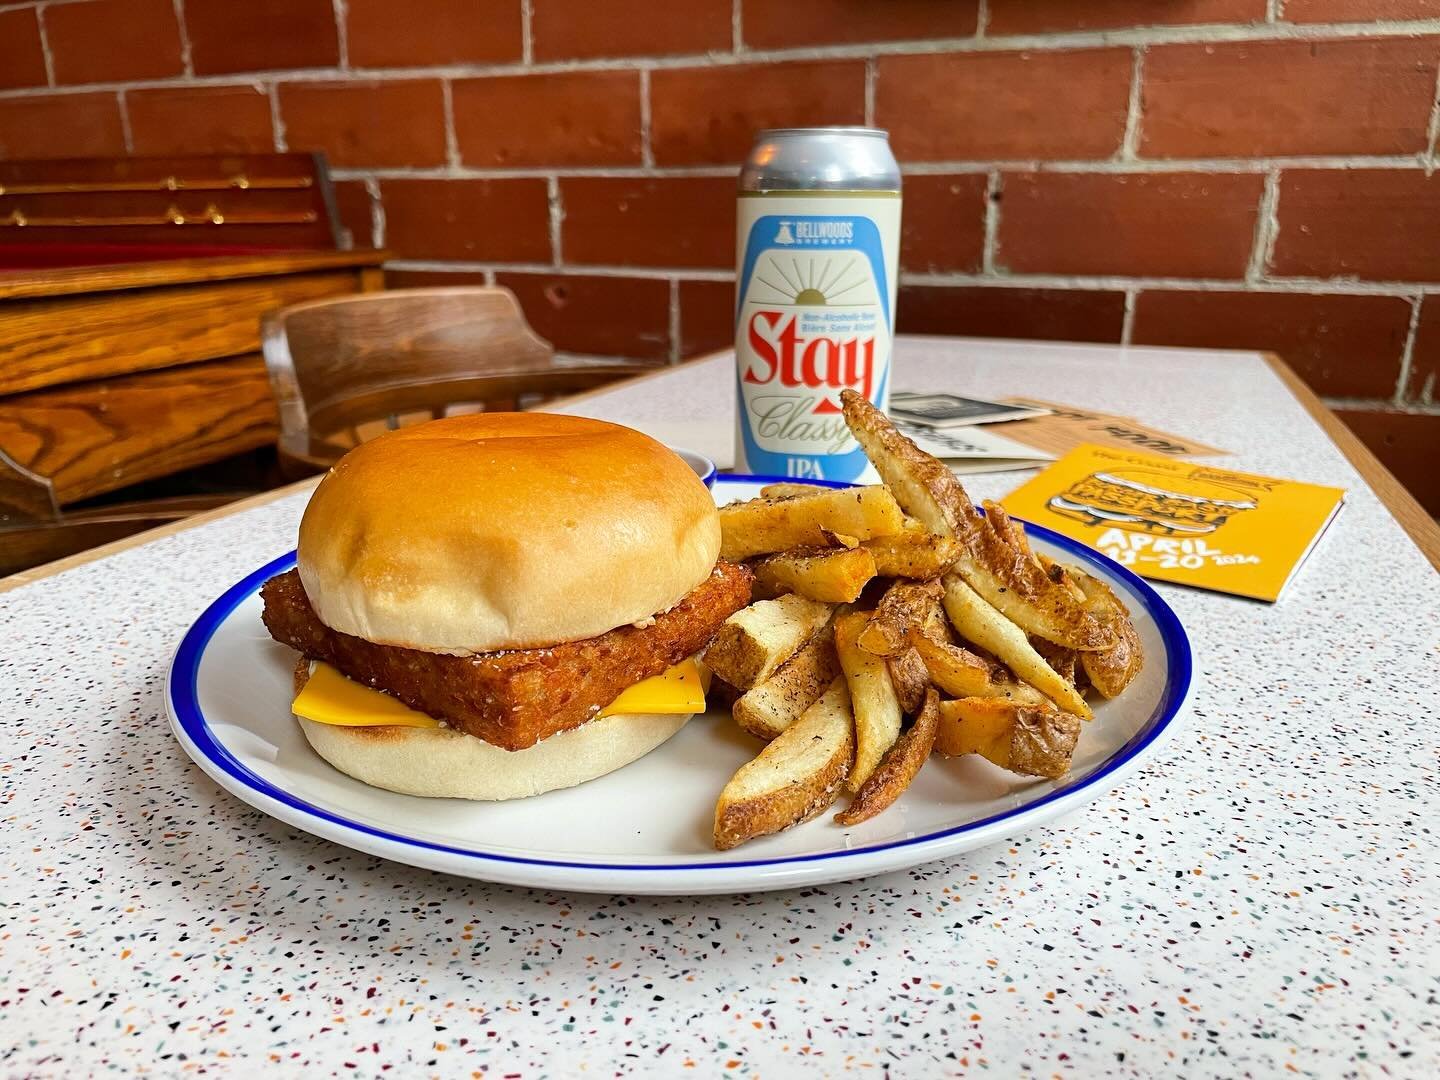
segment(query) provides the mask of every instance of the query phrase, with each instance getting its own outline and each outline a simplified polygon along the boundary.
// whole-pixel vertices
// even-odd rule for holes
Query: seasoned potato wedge
[[[912,628],[923,627],[938,606],[943,589],[938,580],[924,583],[915,583],[899,580],[890,585],[857,640],[860,647],[873,655],[888,657],[896,656],[910,647],[909,634]]]
[[[840,533],[863,540],[899,532],[904,519],[892,495],[882,485],[843,489],[816,489],[811,493],[778,500],[758,499],[728,505],[719,509],[722,531],[721,556],[732,561],[797,548],[827,546],[826,532]]]
[[[930,674],[925,663],[916,650],[912,646],[895,656],[886,658],[887,669],[903,712],[908,715],[914,715],[922,706],[926,692],[931,686]]]
[[[1050,708],[1022,705],[991,698],[966,698],[940,702],[938,727],[933,748],[945,756],[980,754],[995,764],[1018,774],[1057,778],[1068,771],[1081,726],[1078,717]]]
[[[865,541],[863,546],[875,557],[877,576],[926,580],[939,577],[952,566],[961,554],[962,548],[958,540],[950,536],[943,536],[928,532],[905,531],[889,537],[880,537]]]
[[[729,617],[703,652],[702,659],[720,679],[741,690],[748,690],[768,678],[783,663],[796,653],[830,618],[833,606],[793,594],[788,594],[779,598],[754,603]]]
[[[848,808],[834,817],[837,822],[848,826],[858,824],[875,816],[892,805],[911,783],[932,751],[939,723],[939,698],[933,688],[927,690],[920,712],[911,727],[901,734],[857,793]]]
[[[901,507],[933,533],[946,536],[956,534],[976,512],[962,485],[943,463],[920,450],[912,441],[897,430],[888,418],[861,395],[852,390],[843,390],[841,396],[846,424]]]
[[[875,574],[875,562],[871,553],[862,547],[800,550],[780,553],[760,558],[749,564],[755,575],[755,595],[766,598],[793,592],[815,600],[835,603],[853,602]]]
[[[753,838],[778,832],[823,813],[833,802],[850,769],[854,752],[854,727],[846,681],[838,676],[820,699],[731,778],[717,801],[713,834],[715,848],[725,851]]]
[[[732,714],[740,727],[755,737],[768,741],[776,737],[787,728],[817,700],[841,671],[830,633],[823,631],[818,633],[768,679],[741,695],[734,703]]]
[[[836,617],[834,625],[835,647],[849,689],[855,717],[856,759],[846,784],[851,791],[859,790],[900,733],[902,710],[885,661],[858,647],[857,639],[869,618],[869,612],[854,612]]]
[[[1113,698],[1123,691],[1140,671],[1144,663],[1143,648],[1128,611],[1111,589],[1102,581],[1077,569],[1071,569],[1070,573],[1085,596],[1087,608],[1116,635],[1116,644],[1108,649],[1081,653],[1079,658],[1092,686],[1104,697]]]
[[[937,535],[957,537],[963,547],[953,567],[977,593],[1024,630],[1075,649],[1099,649],[1113,644],[1113,636],[1064,589],[1052,582],[1031,555],[1027,542],[1012,547],[1013,536],[1008,527],[1004,533],[977,511],[958,480],[943,463],[920,450],[893,426],[889,419],[855,391],[842,391],[846,423],[903,509]]]
[[[1028,548],[1014,548],[1000,535],[991,519],[981,517],[974,521],[963,538],[965,550],[950,571],[964,578],[971,588],[1022,630],[1070,649],[1103,649],[1115,643],[1113,634],[1079,603],[1064,585],[1051,580],[1041,565],[1029,553]]]
[[[953,645],[938,637],[932,630],[912,632],[911,640],[917,654],[926,666],[929,680],[945,693],[960,697],[986,697],[999,698],[1022,704],[1049,705],[1049,699],[1029,685],[1014,679],[1006,669],[979,656],[965,648]]]
[[[760,493],[761,498],[770,500],[785,499],[814,494],[819,490],[818,485],[786,482],[780,482],[762,486]]]
[[[986,601],[958,575],[952,574],[943,579],[945,590],[943,601],[946,612],[960,635],[994,655],[1021,679],[1030,684],[1066,711],[1087,719],[1092,718],[1091,710],[1073,686],[1052,669],[1030,644],[1023,630]]]

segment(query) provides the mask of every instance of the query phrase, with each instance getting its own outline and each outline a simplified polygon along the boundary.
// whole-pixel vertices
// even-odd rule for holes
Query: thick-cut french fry
[[[958,697],[975,697],[998,698],[1022,704],[1050,705],[1049,699],[1029,685],[1014,680],[1007,671],[964,648],[949,644],[929,630],[912,632],[910,640],[927,669],[928,677],[940,690]]]
[[[878,576],[926,580],[941,576],[960,556],[962,549],[957,539],[928,532],[907,532],[888,537],[881,537],[866,541],[863,546],[871,552],[875,559]]]
[[[1077,683],[1076,675],[1080,656],[1085,655],[1072,649],[1055,644],[1035,635],[1030,635],[1028,639],[1032,647],[1058,675],[1073,686]]]
[[[933,749],[944,755],[980,754],[995,764],[1018,774],[1057,778],[1068,771],[1080,728],[1078,717],[1051,708],[1021,705],[990,698],[966,698],[940,703],[938,728]]]
[[[1021,524],[1010,517],[1007,511],[998,503],[986,499],[982,504],[986,514],[996,534],[1010,546],[1022,552],[1028,557],[1035,557]]]
[[[779,668],[772,677],[749,690],[735,701],[732,713],[739,727],[756,737],[768,741],[776,737],[787,728],[817,700],[841,671],[829,631],[822,631]]]
[[[1113,634],[1082,606],[1063,585],[1052,581],[1043,568],[1026,549],[1012,547],[996,530],[989,518],[978,518],[963,538],[966,549],[953,566],[952,574],[958,574],[983,598],[1024,631],[1073,649],[1099,649],[1114,644]]]
[[[985,599],[1024,630],[1075,649],[1099,649],[1113,645],[1113,636],[1062,588],[1052,583],[1029,553],[1028,545],[1014,547],[974,506],[958,480],[943,463],[920,450],[912,441],[899,432],[884,414],[854,391],[841,391],[846,423],[903,510],[935,533],[960,539],[963,548],[953,568]]]
[[[884,659],[866,652],[857,645],[857,638],[869,618],[869,612],[853,612],[836,618],[834,625],[835,645],[841,668],[849,688],[855,718],[856,750],[855,763],[847,780],[847,787],[854,792],[863,784],[898,736],[901,727],[902,711]]]
[[[757,602],[731,615],[725,622],[702,654],[702,659],[718,677],[742,690],[747,690],[768,678],[783,663],[797,652],[830,618],[833,606],[793,594],[788,594],[775,599]]]
[[[766,499],[787,499],[817,493],[818,485],[798,483],[781,482],[761,486],[760,497]]]
[[[910,784],[931,752],[939,724],[939,699],[933,688],[926,691],[922,707],[913,725],[899,737],[857,793],[848,808],[834,817],[837,822],[847,826],[858,824],[875,816],[890,806]]]
[[[952,472],[940,461],[918,449],[913,442],[898,431],[886,416],[854,390],[843,390],[841,396],[846,424],[883,480],[906,513],[919,520],[929,531],[942,535],[951,535],[960,531],[966,521],[976,513],[966,492]]]
[[[761,558],[750,564],[755,576],[755,596],[768,597],[792,592],[816,600],[834,603],[846,603],[854,601],[875,574],[875,562],[871,553],[862,547],[783,552]]]
[[[1016,676],[1030,684],[1066,711],[1086,719],[1093,715],[1083,699],[1070,684],[1051,668],[1029,643],[1024,631],[985,600],[958,575],[951,574],[942,579],[946,590],[942,601],[951,621],[961,636],[991,653],[1013,671]]]
[[[819,700],[748,763],[740,768],[722,791],[716,806],[713,836],[716,849],[727,850],[753,838],[778,832],[823,813],[833,802],[850,769],[854,754],[854,727],[846,681],[838,676]]]
[[[916,650],[912,646],[895,656],[886,658],[887,669],[903,712],[912,715],[918,711],[931,684],[930,676],[927,666]]]
[[[1085,595],[1087,608],[1116,635],[1116,644],[1107,650],[1080,653],[1081,664],[1092,685],[1103,697],[1112,698],[1122,692],[1143,667],[1143,648],[1128,611],[1106,583],[1072,567],[1071,575]]]
[[[1075,576],[1078,571],[1057,562],[1045,554],[1038,554],[1037,559],[1049,578],[1054,582],[1064,587],[1070,594],[1074,598],[1084,606],[1086,597]]]
[[[733,561],[795,548],[826,546],[826,531],[841,533],[863,540],[899,532],[903,525],[903,515],[891,494],[882,485],[843,489],[817,489],[812,493],[779,500],[757,499],[725,506],[719,510],[722,532],[721,557]]]
[[[897,580],[889,586],[857,640],[860,647],[874,655],[888,657],[896,656],[910,647],[909,632],[912,627],[923,626],[937,606],[943,589],[937,580],[920,584]]]

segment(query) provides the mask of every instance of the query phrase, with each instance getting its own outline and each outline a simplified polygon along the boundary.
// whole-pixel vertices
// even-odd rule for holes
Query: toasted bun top
[[[321,482],[304,513],[299,532],[298,567],[303,586],[320,620],[332,629],[377,642],[436,652],[463,653],[534,647],[587,638],[667,610],[708,577],[719,555],[719,518],[709,491],[682,459],[642,433],[601,421],[553,414],[494,413],[453,417],[389,432],[348,452]]]

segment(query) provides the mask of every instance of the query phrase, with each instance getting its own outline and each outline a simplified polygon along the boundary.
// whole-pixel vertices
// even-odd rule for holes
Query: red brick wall
[[[341,213],[356,243],[390,247],[395,285],[494,279],[516,289],[537,328],[567,351],[671,361],[728,341],[734,168],[755,129],[772,124],[869,122],[889,127],[907,176],[900,328],[925,332],[1276,349],[1434,502],[1440,469],[1414,467],[1440,452],[1440,176],[1435,176],[1440,0],[503,0],[51,0],[0,4],[0,157],[254,149],[324,149],[335,169]]]

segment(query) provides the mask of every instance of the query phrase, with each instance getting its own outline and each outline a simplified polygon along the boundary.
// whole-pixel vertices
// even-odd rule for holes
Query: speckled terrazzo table
[[[1427,1076],[1440,1074],[1440,908],[1436,821],[1440,735],[1440,580],[1369,489],[1257,355],[906,339],[898,350],[897,386],[1040,396],[1119,412],[1235,450],[1229,465],[1350,488],[1350,503],[1281,603],[1269,606],[1161,585],[1196,645],[1199,685],[1188,720],[1157,762],[1083,812],[963,858],[853,884],[733,898],[609,898],[507,889],[382,862],[298,833],[229,798],[187,761],[167,729],[160,691],[168,657],[187,624],[227,584],[293,545],[303,492],[180,532],[0,595],[0,709],[7,739],[0,761],[0,1072],[9,1076],[240,1074],[275,1062],[278,1074],[567,1076],[1013,1074]],[[671,371],[571,406],[725,457],[733,395],[724,360]],[[968,482],[977,495],[1000,495],[1020,478],[1000,473]]]

